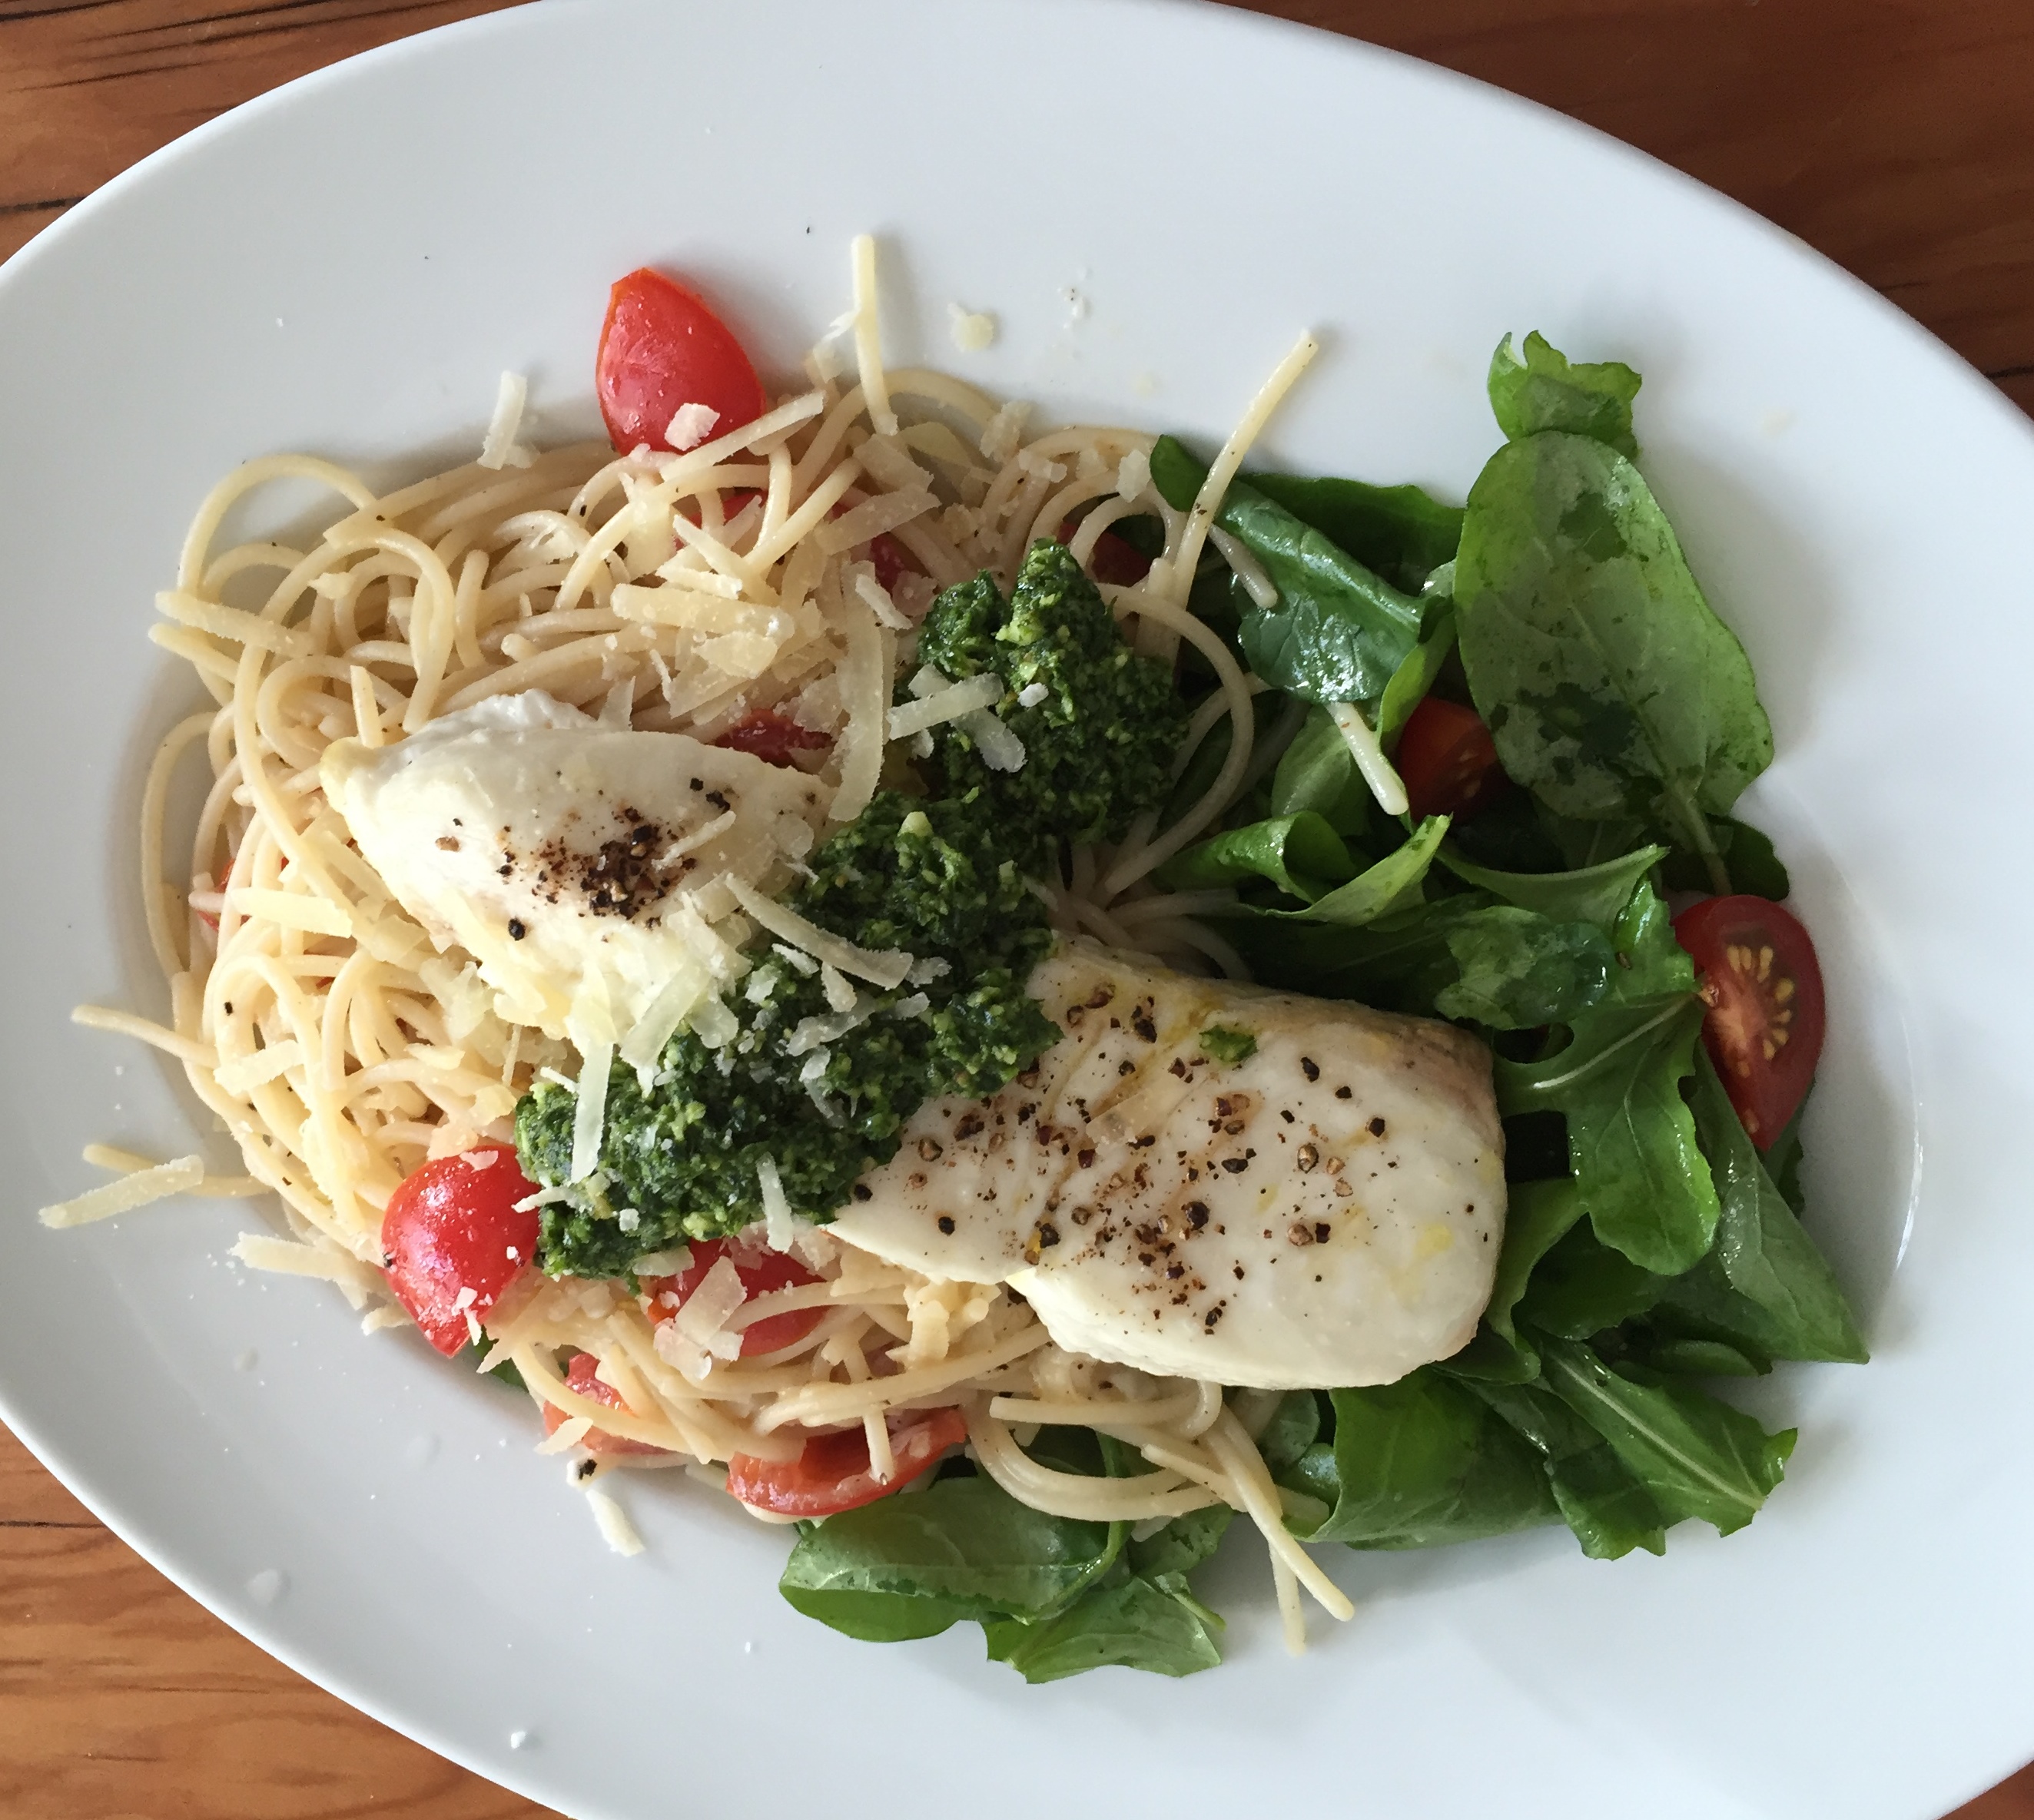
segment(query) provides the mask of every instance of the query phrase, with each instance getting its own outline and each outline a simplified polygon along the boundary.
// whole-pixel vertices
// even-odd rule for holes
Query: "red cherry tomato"
[[[532,1264],[538,1244],[540,1222],[535,1210],[519,1210],[515,1203],[537,1192],[519,1169],[514,1146],[493,1143],[426,1164],[403,1180],[388,1201],[380,1236],[389,1287],[437,1349],[449,1357],[470,1340],[467,1313],[482,1319],[510,1282]]]
[[[1416,817],[1437,814],[1465,815],[1484,802],[1506,782],[1490,732],[1471,708],[1429,695],[1415,707],[1402,730],[1395,755],[1395,764],[1406,789],[1410,811]]]
[[[572,1358],[566,1372],[567,1386],[580,1396],[606,1406],[626,1410],[627,1405],[618,1391],[597,1376],[598,1360],[591,1353],[579,1353]],[[578,1445],[587,1452],[602,1455],[659,1455],[669,1450],[606,1432],[596,1427],[587,1432]],[[543,1420],[546,1435],[555,1433],[570,1417],[554,1405],[543,1405]]]
[[[921,572],[902,544],[890,533],[880,533],[869,545],[869,558],[874,568],[876,580],[888,591],[894,589],[903,574]]]
[[[1133,586],[1145,580],[1152,562],[1126,539],[1113,531],[1105,530],[1098,537],[1088,566],[1091,578],[1098,583],[1119,586]],[[1061,542],[1070,542],[1079,528],[1078,521],[1069,520],[1061,524],[1058,538]]]
[[[715,1263],[724,1256],[734,1265],[744,1289],[745,1300],[775,1291],[814,1283],[822,1280],[792,1256],[760,1246],[720,1240],[692,1241],[692,1264],[677,1276],[641,1278],[641,1287],[649,1300],[649,1315],[654,1323],[671,1319],[700,1286]],[[795,1311],[760,1319],[742,1331],[741,1355],[745,1357],[773,1352],[803,1338],[821,1319],[824,1311],[816,1308]]]
[[[794,751],[824,749],[832,743],[827,736],[800,726],[796,722],[771,710],[763,710],[749,715],[722,734],[714,743],[719,746],[751,753],[774,765],[790,766]]]
[[[869,1503],[897,1491],[933,1465],[947,1449],[966,1439],[966,1421],[959,1409],[951,1408],[891,1414],[887,1420],[896,1469],[888,1481],[877,1481],[871,1468],[865,1431],[861,1428],[811,1436],[796,1461],[775,1463],[737,1454],[729,1461],[727,1489],[743,1503],[781,1515],[808,1518],[824,1517]]]
[[[1766,1150],[1780,1136],[1811,1086],[1826,1034],[1825,993],[1818,963],[1809,933],[1789,912],[1768,900],[1748,895],[1709,899],[1684,910],[1674,921],[1675,935],[1697,964],[1701,994],[1709,1008],[1703,1025],[1704,1042],[1748,1135],[1758,1149]]]
[[[719,414],[708,435],[720,436],[761,415],[767,401],[753,367],[736,336],[699,296],[661,273],[644,267],[615,283],[601,334],[596,365],[596,385],[600,408],[614,447],[625,452],[641,444],[666,449],[668,426],[681,406],[692,403],[706,406]]]

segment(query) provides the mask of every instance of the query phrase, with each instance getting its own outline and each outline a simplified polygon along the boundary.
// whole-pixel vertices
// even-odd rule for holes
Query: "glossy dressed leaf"
[[[1304,478],[1282,475],[1252,475],[1249,484],[1408,594],[1417,593],[1434,572],[1452,560],[1459,542],[1464,509],[1439,502],[1418,486],[1409,484],[1382,486],[1349,479]]]
[[[1431,617],[1426,629],[1390,678],[1379,705],[1376,730],[1380,743],[1389,751],[1394,749],[1399,735],[1413,712],[1432,688],[1457,641],[1457,629],[1451,599]]]
[[[1714,1256],[1731,1288],[1762,1311],[1767,1319],[1758,1327],[1765,1350],[1780,1358],[1862,1363],[1869,1357],[1849,1305],[1827,1263],[1766,1172],[1758,1152],[1746,1133],[1706,1052],[1698,1057],[1692,1112],[1721,1203]]]
[[[1610,929],[1628,903],[1635,885],[1668,854],[1665,847],[1645,845],[1627,854],[1581,869],[1542,873],[1503,872],[1475,864],[1453,850],[1452,843],[1439,855],[1442,863],[1459,879],[1514,906],[1560,921],[1589,921]]]
[[[1571,363],[1534,330],[1526,336],[1522,358],[1514,351],[1508,333],[1494,352],[1487,384],[1494,414],[1507,438],[1515,440],[1550,430],[1589,436],[1627,457],[1636,458],[1631,407],[1642,384],[1640,374],[1621,362]]]
[[[1698,1517],[1726,1535],[1750,1522],[1781,1477],[1796,1437],[1792,1429],[1769,1435],[1752,1418],[1691,1386],[1671,1382],[1654,1385],[1640,1384],[1612,1371],[1589,1348],[1544,1336],[1538,1341],[1545,1382],[1571,1409],[1601,1435],[1627,1469],[1645,1485],[1669,1522]]]
[[[1251,605],[1242,612],[1237,639],[1252,671],[1274,686],[1312,703],[1369,702],[1377,700],[1420,636],[1422,606],[1327,537],[1244,481],[1232,482],[1214,523],[1245,546],[1265,570],[1279,598],[1271,610]],[[1151,456],[1153,478],[1165,497],[1192,501],[1207,471],[1173,439],[1165,437]]]
[[[1710,818],[1711,836],[1727,870],[1732,891],[1762,897],[1775,902],[1784,901],[1791,893],[1791,880],[1769,838],[1758,830],[1732,817]],[[1664,883],[1669,890],[1709,891],[1713,885],[1703,857],[1683,848],[1677,848],[1666,858],[1662,868]]]
[[[1491,906],[1463,921],[1447,936],[1448,948],[1458,970],[1458,979],[1437,993],[1433,1008],[1445,1018],[1471,1019],[1502,1030],[1527,1029],[1569,1020],[1605,996],[1616,957],[1608,936],[1593,922],[1554,921],[1532,911],[1503,905]]]
[[[1664,1552],[1665,1519],[1648,1490],[1597,1432],[1542,1384],[1476,1385],[1473,1390],[1541,1456],[1556,1504],[1587,1557],[1615,1559],[1638,1548],[1658,1555]]]
[[[1418,901],[1422,884],[1450,824],[1445,816],[1425,817],[1402,846],[1302,910],[1265,913],[1271,916],[1351,926],[1366,925]]]
[[[985,1626],[990,1659],[1006,1661],[1033,1685],[1056,1680],[1105,1666],[1120,1666],[1179,1677],[1218,1665],[1222,1658],[1214,1636],[1222,1621],[1192,1597],[1176,1575],[1158,1581],[1135,1575],[1098,1588],[1063,1614],[1032,1626],[1011,1623]]]
[[[1329,1516],[1305,1534],[1311,1541],[1341,1540],[1364,1548],[1402,1549],[1477,1539],[1544,1524],[1558,1515],[1544,1473],[1532,1450],[1478,1396],[1430,1366],[1389,1385],[1334,1390],[1334,1439],[1312,1447],[1280,1481],[1328,1505]]]
[[[1326,707],[1312,705],[1298,734],[1281,756],[1273,776],[1270,805],[1274,817],[1311,812],[1319,816],[1341,836],[1361,838],[1369,827],[1372,794],[1356,766],[1346,741]]]
[[[1630,461],[1592,437],[1548,431],[1507,445],[1491,458],[1472,490],[1455,580],[1460,648],[1477,709],[1489,727],[1507,772],[1559,814],[1591,821],[1632,817],[1660,825],[1706,858],[1713,845],[1707,817],[1727,815],[1743,788],[1771,761],[1772,736],[1743,647],[1704,601],[1665,515]]]
[[[1308,809],[1222,832],[1187,848],[1158,869],[1156,881],[1172,890],[1195,890],[1222,886],[1255,878],[1267,880],[1304,903],[1311,903],[1355,876],[1357,868],[1342,839],[1323,816]]]
[[[1042,1616],[1061,1608],[1109,1567],[1121,1550],[1127,1527],[1049,1516],[1019,1503],[985,1477],[941,1480],[922,1492],[885,1499],[828,1518],[797,1541],[779,1585],[785,1598],[801,1612],[854,1635],[902,1638],[933,1634],[957,1617]]]
[[[1479,893],[1465,893],[1450,898],[1411,903],[1365,925],[1334,925],[1255,913],[1223,918],[1222,933],[1243,955],[1259,982],[1323,997],[1356,999],[1382,1008],[1431,1012],[1433,995],[1454,978],[1455,967],[1447,948],[1447,933],[1488,903]]]
[[[1582,1339],[1616,1327],[1649,1309],[1659,1300],[1667,1280],[1642,1269],[1602,1243],[1586,1223],[1574,1227],[1543,1259],[1515,1312],[1519,1323],[1563,1338]]]

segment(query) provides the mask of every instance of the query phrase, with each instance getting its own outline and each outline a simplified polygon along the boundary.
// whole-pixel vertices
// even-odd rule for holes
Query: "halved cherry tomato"
[[[736,1240],[712,1240],[691,1242],[691,1265],[678,1275],[640,1278],[653,1323],[671,1319],[699,1287],[715,1263],[725,1256],[736,1270],[747,1299],[775,1291],[816,1283],[821,1279],[791,1255]],[[802,1339],[820,1321],[824,1311],[816,1308],[795,1311],[763,1319],[742,1330],[741,1354],[749,1357],[774,1351]]]
[[[884,532],[871,539],[869,546],[869,559],[874,568],[876,580],[888,591],[894,589],[903,574],[921,572],[903,546],[891,533]]]
[[[767,401],[755,370],[734,335],[700,297],[661,273],[644,267],[614,283],[600,339],[595,368],[599,407],[614,447],[625,452],[641,444],[668,448],[667,428],[682,405],[700,403],[719,414],[709,434],[720,436],[761,415]]]
[[[774,765],[789,766],[793,752],[824,749],[832,743],[827,736],[800,726],[796,722],[769,709],[753,713],[726,731],[712,743],[718,746],[751,753]]]
[[[597,1376],[599,1360],[591,1353],[578,1353],[571,1360],[565,1375],[568,1387],[581,1396],[608,1407],[626,1409],[626,1404],[618,1391]],[[577,1445],[588,1453],[603,1455],[659,1455],[669,1450],[607,1432],[596,1427],[587,1431]],[[543,1421],[546,1435],[554,1434],[571,1417],[552,1404],[543,1405]]]
[[[1438,814],[1465,815],[1486,800],[1507,782],[1489,730],[1471,708],[1429,695],[1415,707],[1402,730],[1394,764],[1406,788],[1410,812],[1416,816]]]
[[[1099,583],[1119,586],[1133,586],[1146,579],[1152,561],[1114,531],[1104,530],[1098,538],[1088,565],[1091,578]],[[1070,543],[1079,527],[1077,520],[1068,520],[1060,527],[1059,541]]]
[[[966,1439],[966,1420],[959,1409],[891,1413],[887,1420],[895,1470],[888,1481],[879,1481],[873,1476],[865,1432],[862,1428],[810,1436],[797,1460],[777,1463],[737,1454],[728,1462],[728,1491],[746,1504],[782,1515],[808,1518],[824,1517],[867,1504],[891,1494],[933,1465],[947,1449]]]
[[[428,1162],[405,1178],[388,1200],[380,1236],[389,1287],[437,1349],[449,1357],[470,1340],[467,1312],[481,1319],[514,1278],[531,1266],[540,1234],[538,1214],[515,1205],[537,1191],[520,1171],[513,1146],[487,1143],[457,1155]]]
[[[1824,1041],[1826,1022],[1824,986],[1811,939],[1798,919],[1769,899],[1742,895],[1709,899],[1691,906],[1673,921],[1676,936],[1698,969],[1700,993],[1709,1008],[1703,1024],[1703,1039],[1727,1092],[1754,1146],[1766,1150],[1779,1137],[1808,1091]]]

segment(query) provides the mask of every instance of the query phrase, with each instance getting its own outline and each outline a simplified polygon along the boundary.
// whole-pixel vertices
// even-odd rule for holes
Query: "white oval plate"
[[[1552,114],[1398,57],[1214,9],[1121,0],[781,0],[749,7],[587,0],[502,14],[402,43],[296,84],[178,141],[79,208],[0,273],[0,512],[5,512],[6,936],[13,1038],[6,1055],[0,1411],[123,1537],[261,1646],[381,1719],[529,1796],[587,1817],[752,1811],[788,1782],[850,1812],[1096,1815],[1199,1811],[1211,1799],[1340,1814],[1932,1818],[2028,1754],[2033,1467],[2021,1342],[2034,1246],[2015,1135],[2034,1127],[2026,790],[2034,576],[2013,555],[2034,490],[2034,435],[1989,386],[1866,290],[1724,200]],[[1480,377],[1499,333],[1538,327],[1572,354],[1638,365],[1647,463],[1717,603],[1751,647],[1782,755],[1749,806],[1782,840],[1832,981],[1831,1049],[1809,1132],[1814,1221],[1867,1319],[1871,1366],[1783,1370],[1747,1396],[1803,1432],[1787,1482],[1752,1529],[1726,1541],[1684,1525],[1664,1559],[1588,1563],[1559,1532],[1402,1557],[1328,1552],[1360,1614],[1292,1661],[1278,1648],[1260,1557],[1240,1538],[1209,1578],[1230,1621],[1227,1666],[1182,1683],[1113,1672],[1035,1691],[982,1659],[974,1628],[888,1649],[853,1643],[793,1614],[772,1589],[786,1544],[692,1487],[637,1478],[623,1488],[651,1552],[614,1558],[516,1401],[444,1369],[412,1336],[366,1343],[321,1285],[250,1278],[220,1261],[249,1206],[177,1205],[62,1236],[39,1229],[32,1209],[84,1185],[84,1142],[188,1150],[190,1104],[147,1054],[66,1024],[81,999],[155,1007],[128,833],[146,745],[175,708],[144,631],[197,500],[241,458],[299,447],[377,464],[474,447],[503,368],[527,372],[546,430],[582,425],[606,284],[644,261],[694,274],[780,372],[845,302],[846,242],[861,229],[882,237],[890,346],[1045,406],[1217,437],[1303,325],[1327,347],[1261,452],[1279,463],[1463,490],[1495,440]],[[995,348],[963,357],[947,339],[950,302],[999,313]]]

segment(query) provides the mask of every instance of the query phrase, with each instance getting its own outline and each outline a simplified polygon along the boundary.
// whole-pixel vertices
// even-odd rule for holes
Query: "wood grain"
[[[1639,146],[1764,213],[1893,299],[2031,411],[2034,407],[2034,9],[2021,0],[1257,0],[1254,9],[1369,39],[1528,96]],[[305,1683],[202,1611],[110,1536],[10,1437],[0,1430],[0,1813],[50,1820],[533,1820],[546,1811],[456,1769]],[[0,258],[120,170],[226,108],[339,58],[430,27],[497,9],[501,0],[0,0]],[[1960,1811],[1953,1820],[2034,1820],[2034,1768]]]

